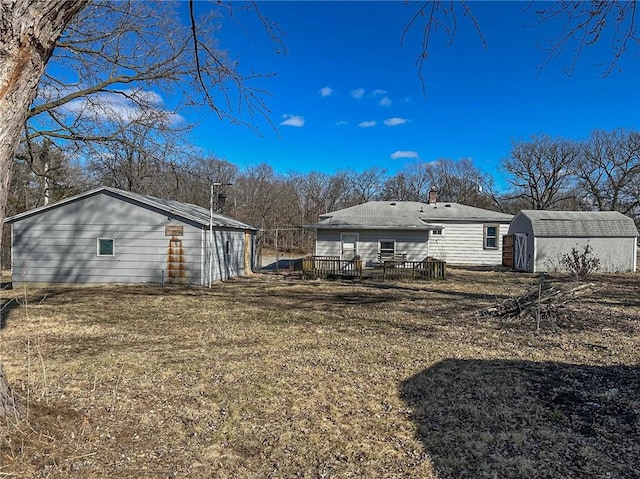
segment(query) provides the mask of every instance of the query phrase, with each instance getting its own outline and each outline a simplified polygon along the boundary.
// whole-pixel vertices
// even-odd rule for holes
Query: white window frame
[[[116,250],[116,245],[115,238],[97,238],[96,245],[96,255],[100,257],[111,257],[115,256]],[[102,241],[111,241],[112,247],[112,253],[110,254],[101,254],[100,247],[101,240]]]
[[[444,227],[438,227],[431,230],[430,231],[430,236],[435,237],[439,237],[437,238],[444,236]]]
[[[484,224],[483,231],[483,248],[486,249],[496,250],[499,249],[499,237],[500,233],[498,224]],[[488,236],[488,228],[495,228],[495,236]],[[488,239],[495,239],[495,246],[488,246]]]
[[[381,255],[382,251],[381,244],[384,243],[392,243],[393,245],[393,250],[392,255],[395,255],[397,250],[397,241],[394,239],[379,239],[378,242],[378,254]]]

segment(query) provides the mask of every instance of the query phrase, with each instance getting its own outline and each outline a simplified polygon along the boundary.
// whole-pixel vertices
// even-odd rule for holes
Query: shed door
[[[514,257],[515,255],[514,261],[515,269],[523,271],[527,271],[527,238],[526,234],[522,233],[514,233]]]

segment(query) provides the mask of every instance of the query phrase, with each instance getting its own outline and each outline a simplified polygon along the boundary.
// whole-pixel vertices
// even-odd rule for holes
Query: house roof
[[[615,211],[599,211],[595,212],[583,211],[555,211],[533,210],[523,210],[517,215],[523,215],[530,220],[534,236],[541,237],[638,237],[638,231],[633,219]]]
[[[99,194],[105,194],[122,199],[128,199],[140,204],[160,210],[168,214],[184,218],[206,227],[209,227],[211,213],[209,209],[192,204],[182,203],[177,201],[158,198],[151,196],[134,193],[110,187],[100,187],[78,195],[64,199],[56,203],[33,209],[20,214],[9,217],[4,220],[7,223],[11,223],[76,201]],[[212,226],[216,227],[257,230],[255,227],[224,215],[213,213],[213,219]]]
[[[405,229],[428,230],[442,227],[442,223],[453,222],[490,222],[507,223],[511,221],[513,215],[510,215],[456,203],[440,203],[428,204],[419,202],[397,201],[372,201],[366,203],[320,215],[320,221],[315,224],[304,226],[308,229]]]

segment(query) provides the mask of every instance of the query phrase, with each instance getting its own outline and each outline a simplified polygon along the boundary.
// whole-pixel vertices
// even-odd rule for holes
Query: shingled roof
[[[137,203],[160,210],[168,214],[181,217],[194,222],[203,226],[209,227],[211,215],[210,210],[196,205],[139,194],[109,187],[100,187],[72,197],[67,198],[56,203],[30,210],[25,212],[5,219],[5,223],[11,223],[27,217],[39,214],[48,210],[92,196],[103,193],[112,196],[123,199],[127,198]],[[255,227],[224,215],[213,213],[213,219],[212,226],[216,227],[257,230]]]
[[[541,237],[638,237],[638,231],[633,219],[615,211],[599,211],[595,212],[583,211],[555,211],[533,210],[523,210],[517,215],[523,215],[530,220],[534,236]]]
[[[320,220],[317,224],[305,225],[307,229],[405,229],[427,230],[439,227],[443,223],[458,221],[507,223],[511,221],[512,215],[455,203],[447,203],[441,202],[429,204],[419,202],[399,201],[373,201],[320,215]]]

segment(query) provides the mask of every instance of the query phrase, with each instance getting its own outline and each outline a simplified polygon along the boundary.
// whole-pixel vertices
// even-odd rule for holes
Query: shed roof
[[[320,223],[304,226],[309,229],[333,229],[346,228],[369,229],[408,229],[427,230],[442,227],[436,223],[442,223],[462,221],[467,222],[489,222],[508,223],[512,219],[511,215],[455,203],[447,203],[441,202],[429,204],[419,202],[399,201],[373,201],[320,215]]]
[[[20,214],[9,217],[3,221],[10,223],[35,215],[40,214],[52,209],[99,194],[106,194],[110,196],[122,199],[128,199],[142,205],[158,209],[168,214],[181,217],[206,227],[209,227],[211,215],[210,210],[196,205],[139,194],[109,187],[100,187],[78,195],[64,199],[56,203],[33,209]],[[221,214],[213,213],[213,219],[212,226],[215,227],[256,230],[257,228],[248,224]]]
[[[541,237],[638,237],[638,231],[633,219],[615,211],[599,211],[595,212],[585,211],[555,211],[533,210],[523,210],[517,215],[523,215],[530,220],[534,236]]]

